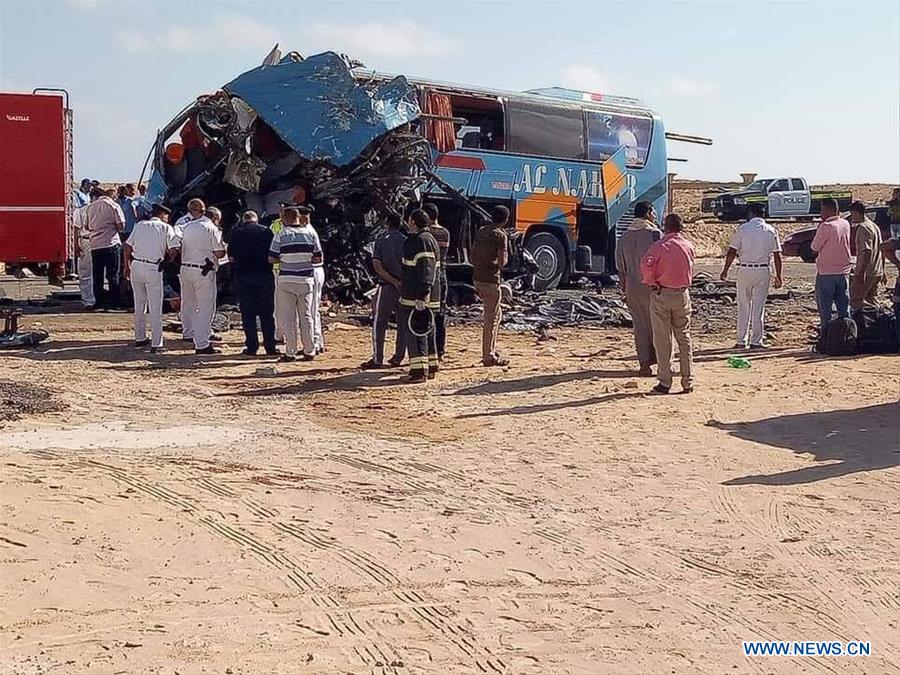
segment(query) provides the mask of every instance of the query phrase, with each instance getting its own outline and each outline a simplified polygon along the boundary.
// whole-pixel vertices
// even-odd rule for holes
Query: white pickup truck
[[[735,221],[745,218],[747,207],[750,203],[765,202],[767,218],[799,218],[818,215],[822,199],[833,198],[837,200],[841,211],[847,210],[852,200],[852,194],[848,191],[821,189],[810,189],[806,180],[799,177],[782,177],[758,179],[738,190],[720,192],[704,200],[704,204],[717,218],[727,221]]]

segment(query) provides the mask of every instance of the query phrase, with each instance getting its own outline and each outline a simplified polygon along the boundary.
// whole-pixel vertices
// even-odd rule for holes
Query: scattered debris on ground
[[[504,305],[502,324],[505,329],[520,332],[552,327],[573,326],[593,328],[631,325],[631,316],[617,293],[586,292],[581,289],[571,290],[555,290],[542,293],[530,292],[514,296],[511,302]],[[463,324],[481,322],[482,310],[479,304],[448,308],[453,323]]]
[[[64,403],[54,398],[53,392],[46,388],[31,384],[5,380],[0,380],[0,422],[19,420],[23,414],[37,414],[64,411],[68,406]]]

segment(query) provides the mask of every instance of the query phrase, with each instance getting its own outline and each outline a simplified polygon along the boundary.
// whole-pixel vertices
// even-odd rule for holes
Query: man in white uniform
[[[279,263],[276,293],[277,299],[277,321],[284,331],[285,353],[280,360],[286,362],[295,361],[298,347],[298,322],[303,352],[302,360],[311,361],[315,355],[313,306],[314,298],[314,264],[321,264],[321,246],[317,233],[309,225],[309,206],[285,207],[282,214],[283,229],[274,236],[270,249],[269,258],[270,263]]]
[[[313,265],[314,280],[313,293],[313,324],[314,340],[316,353],[321,353],[325,351],[324,335],[322,330],[321,311],[321,303],[325,280],[324,259],[321,255]],[[311,224],[309,227],[315,231]]]
[[[178,242],[168,222],[171,211],[164,206],[157,204],[151,208],[151,218],[137,222],[125,244],[125,265],[124,278],[131,281],[134,297],[134,319],[135,347],[144,347],[149,345],[151,353],[157,353],[163,350],[162,314],[163,296],[162,264],[170,251],[178,246]],[[145,313],[150,310],[151,339],[147,339]]]
[[[213,354],[222,353],[210,345],[210,339],[217,298],[216,273],[218,260],[226,253],[220,230],[204,215],[205,206],[200,199],[192,199],[188,204],[188,212],[195,217],[184,225],[180,238],[181,258],[180,280],[181,284],[181,313],[184,335],[193,340],[196,354]]]
[[[782,287],[782,266],[781,247],[777,231],[764,220],[765,204],[760,202],[748,205],[750,220],[740,225],[731,240],[720,279],[725,281],[735,257],[740,259],[737,283],[737,349],[746,349],[749,331],[749,345],[751,349],[764,349],[764,310],[770,283],[770,257],[774,259],[775,274],[774,288]]]
[[[73,222],[76,232],[76,254],[78,261],[77,270],[83,307],[87,310],[93,310],[96,303],[93,286],[91,234],[88,228],[88,222],[87,213],[89,204],[94,202],[100,195],[99,188],[90,188],[88,180],[89,202],[75,209],[73,213]]]

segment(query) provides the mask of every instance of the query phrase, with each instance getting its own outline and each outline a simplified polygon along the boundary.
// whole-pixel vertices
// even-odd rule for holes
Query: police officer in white
[[[771,280],[770,257],[774,259],[775,276],[774,288],[782,287],[782,264],[781,247],[776,229],[765,221],[765,203],[759,202],[748,205],[749,220],[738,227],[731,240],[720,279],[725,281],[735,257],[740,259],[737,281],[737,349],[747,349],[749,332],[749,348],[754,349],[765,349],[764,334],[764,310]]]
[[[159,204],[152,206],[150,218],[136,223],[125,245],[125,261],[124,278],[131,281],[134,294],[134,317],[135,347],[144,347],[150,345],[151,354],[163,351],[162,315],[163,295],[162,263],[173,248],[177,248],[178,242],[173,229],[168,223],[171,212],[168,208]],[[150,310],[151,339],[146,338],[146,318],[145,313]]]
[[[188,203],[188,212],[194,217],[184,225],[180,238],[181,258],[180,278],[181,286],[181,312],[184,336],[192,336],[196,354],[218,354],[220,350],[213,348],[209,341],[212,331],[212,322],[215,312],[217,295],[216,274],[219,259],[226,253],[220,230],[204,215],[205,206],[201,199],[191,199]]]

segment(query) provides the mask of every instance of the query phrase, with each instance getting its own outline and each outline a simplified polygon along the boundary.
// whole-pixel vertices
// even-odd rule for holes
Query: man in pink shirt
[[[820,209],[822,219],[810,247],[817,253],[816,263],[817,273],[815,287],[817,304],[820,317],[820,336],[824,337],[828,325],[832,317],[832,304],[836,307],[838,318],[849,318],[849,291],[848,276],[852,268],[850,242],[850,226],[847,220],[839,217],[839,209],[837,201],[829,198],[822,201]]]
[[[683,224],[682,218],[676,214],[669,214],[664,221],[664,237],[650,246],[641,263],[643,284],[651,288],[650,308],[654,347],[657,356],[659,382],[651,391],[657,394],[669,394],[672,383],[672,339],[673,333],[678,346],[683,393],[693,392],[692,359],[692,342],[690,333],[691,305],[689,290],[692,281],[694,252],[692,245],[682,234]]]

